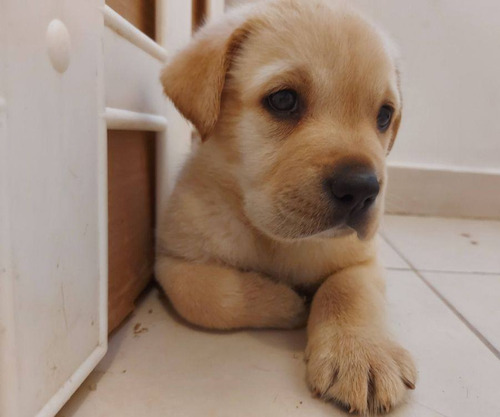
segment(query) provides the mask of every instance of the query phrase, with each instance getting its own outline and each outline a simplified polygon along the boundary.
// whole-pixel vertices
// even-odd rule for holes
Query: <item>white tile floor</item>
[[[389,415],[401,417],[498,417],[500,411],[500,222],[393,216],[387,216],[382,233],[381,254],[387,269],[389,316],[394,335],[413,353],[419,368],[418,386],[405,403]],[[303,416],[311,417],[348,415],[335,407],[312,398],[305,385],[304,376],[303,350],[306,342],[304,331],[245,331],[230,333],[203,332],[187,326],[175,317],[163,296],[153,289],[141,302],[136,312],[111,338],[108,354],[57,417],[268,417]]]

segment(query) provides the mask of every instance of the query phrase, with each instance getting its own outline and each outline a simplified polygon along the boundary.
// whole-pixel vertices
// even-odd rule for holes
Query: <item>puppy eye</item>
[[[271,94],[267,96],[266,103],[269,109],[279,114],[284,115],[290,114],[295,112],[298,108],[298,94],[293,90],[289,89],[285,89]]]
[[[392,117],[394,110],[393,108],[387,105],[383,105],[380,109],[377,118],[377,126],[379,130],[379,131],[383,132],[387,130],[390,125],[392,118]]]

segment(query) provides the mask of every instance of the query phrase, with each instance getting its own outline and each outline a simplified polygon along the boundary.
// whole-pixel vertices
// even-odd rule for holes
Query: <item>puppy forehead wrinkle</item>
[[[285,60],[279,60],[263,66],[258,69],[251,79],[247,87],[250,90],[259,90],[270,83],[274,79],[280,76],[279,75],[293,70],[293,63]]]

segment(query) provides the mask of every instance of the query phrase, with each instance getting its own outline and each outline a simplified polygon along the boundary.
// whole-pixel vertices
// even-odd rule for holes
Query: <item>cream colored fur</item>
[[[205,141],[185,165],[159,226],[156,276],[178,313],[191,323],[216,330],[250,327],[292,328],[307,324],[307,380],[313,393],[360,413],[386,411],[400,402],[407,388],[414,388],[416,370],[408,353],[390,338],[384,324],[384,291],[383,270],[378,266],[374,237],[383,208],[383,192],[386,181],[385,158],[396,136],[402,111],[394,52],[391,42],[374,26],[344,4],[314,0],[273,0],[232,11],[223,20],[202,29],[187,48],[176,55],[161,74],[165,91],[181,112],[197,127]],[[334,166],[347,159],[371,164],[383,189],[360,236],[344,228],[328,226],[330,207],[321,187],[321,180]],[[291,86],[306,100],[305,112],[296,123],[274,119],[261,103],[268,92]],[[377,132],[375,123],[379,107],[388,101],[395,109],[394,121],[386,133]],[[297,289],[316,290],[309,312]]]

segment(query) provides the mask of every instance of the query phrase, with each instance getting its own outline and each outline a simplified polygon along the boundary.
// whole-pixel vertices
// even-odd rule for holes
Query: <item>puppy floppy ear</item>
[[[224,21],[204,28],[197,33],[189,45],[173,57],[172,61],[165,66],[160,77],[165,93],[172,101],[182,115],[193,123],[198,130],[203,140],[211,133],[218,119],[220,108],[221,97],[226,75],[233,56],[243,40],[247,36],[250,24],[247,19],[227,17]]]

